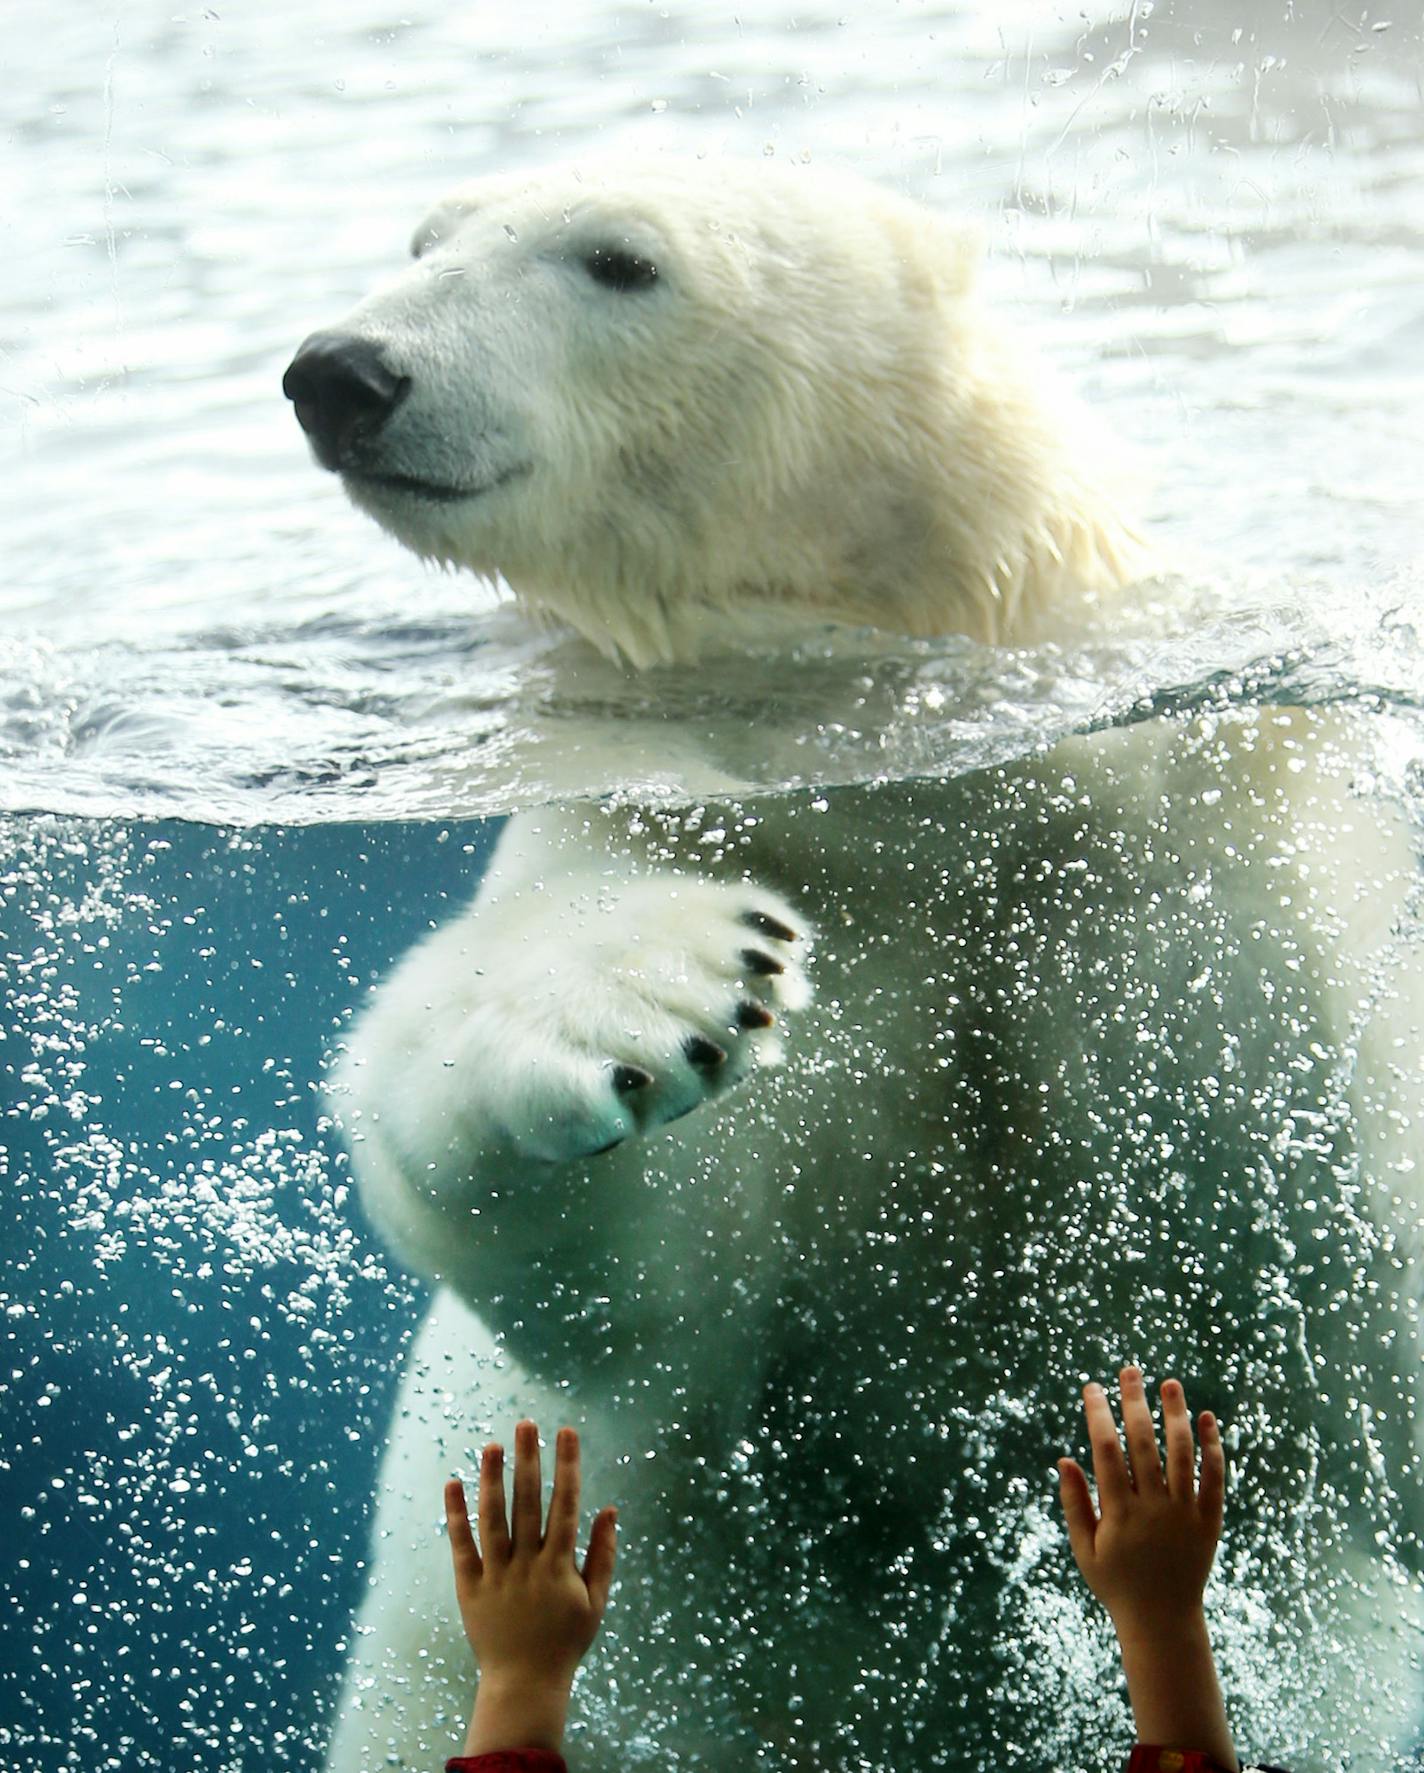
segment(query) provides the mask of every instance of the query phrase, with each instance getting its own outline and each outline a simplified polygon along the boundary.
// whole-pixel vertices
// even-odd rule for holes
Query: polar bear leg
[[[407,1359],[383,1465],[371,1536],[369,1585],[358,1612],[350,1658],[331,1739],[328,1762],[334,1773],[370,1773],[394,1767],[428,1772],[460,1749],[474,1692],[474,1664],[459,1621],[443,1524],[442,1483],[453,1474],[476,1480],[481,1448],[492,1438],[511,1445],[514,1421],[530,1415],[547,1435],[565,1423],[578,1427],[597,1470],[600,1429],[565,1393],[534,1380],[505,1355],[477,1317],[449,1290],[436,1296]],[[596,1478],[585,1492],[597,1500]]]
[[[497,1428],[508,1439],[511,1420],[505,1398],[503,1362],[476,1318],[449,1293],[439,1293],[408,1356],[381,1473],[372,1531],[367,1590],[362,1600],[330,1745],[329,1765],[346,1773],[373,1773],[380,1767],[431,1769],[459,1750],[474,1685],[473,1666],[456,1611],[447,1547],[441,1534],[443,1482],[449,1475],[477,1471],[480,1448]],[[514,1382],[523,1399],[535,1389],[519,1374]]]
[[[507,1284],[510,1257],[488,1243],[493,1204],[583,1173],[583,1166],[722,1097],[755,1067],[777,1061],[780,1019],[811,999],[804,966],[810,937],[804,916],[778,895],[757,885],[611,866],[554,871],[562,856],[520,857],[516,820],[474,905],[406,956],[355,1027],[332,1091],[333,1110],[344,1125],[366,1208],[408,1261],[481,1301]],[[463,1222],[472,1235],[452,1241],[452,1226]]]
[[[330,1773],[384,1773],[392,1767],[427,1773],[461,1748],[475,1689],[475,1668],[458,1617],[442,1512],[442,1483],[453,1474],[475,1482],[481,1448],[492,1438],[510,1445],[515,1421],[529,1415],[547,1440],[566,1423],[580,1430],[583,1458],[584,1531],[596,1508],[615,1501],[627,1524],[609,1620],[575,1686],[568,1746],[582,1773],[616,1773],[631,1766],[720,1766],[729,1750],[728,1725],[688,1706],[678,1655],[666,1645],[649,1654],[665,1599],[658,1581],[646,1581],[647,1558],[679,1539],[659,1483],[670,1456],[650,1457],[659,1433],[643,1405],[590,1410],[565,1388],[535,1381],[501,1349],[496,1338],[452,1291],[437,1292],[406,1363],[382,1471],[371,1536],[370,1571],[326,1757]]]

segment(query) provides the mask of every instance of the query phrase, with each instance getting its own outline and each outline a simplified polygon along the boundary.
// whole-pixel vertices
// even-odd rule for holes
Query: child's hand
[[[1215,1418],[1207,1411],[1198,1420],[1202,1446],[1200,1488],[1195,1484],[1192,1430],[1181,1383],[1170,1378],[1160,1387],[1166,1442],[1166,1468],[1164,1472],[1140,1369],[1126,1366],[1120,1373],[1122,1415],[1131,1467],[1126,1463],[1106,1394],[1096,1383],[1084,1389],[1084,1407],[1092,1449],[1100,1513],[1095,1513],[1084,1472],[1073,1459],[1059,1460],[1060,1490],[1073,1555],[1089,1587],[1110,1614],[1120,1637],[1171,1627],[1200,1612],[1203,1593],[1221,1531],[1224,1499],[1224,1456]]]
[[[572,1676],[598,1631],[608,1599],[615,1559],[616,1512],[606,1507],[594,1521],[582,1571],[575,1564],[580,1482],[578,1436],[569,1428],[557,1435],[555,1479],[546,1528],[541,1531],[541,1486],[538,1436],[534,1423],[525,1420],[516,1426],[512,1527],[506,1522],[502,1447],[489,1445],[482,1458],[478,1507],[480,1550],[471,1533],[462,1483],[452,1479],[445,1487],[445,1506],[460,1614],[481,1674],[466,1750],[469,1755],[504,1748],[559,1746]]]
[[[1140,1742],[1160,1748],[1201,1750],[1233,1773],[1238,1764],[1214,1667],[1202,1600],[1223,1521],[1224,1457],[1215,1419],[1206,1411],[1198,1419],[1202,1445],[1200,1487],[1195,1483],[1192,1432],[1182,1388],[1177,1380],[1164,1381],[1161,1391],[1166,1443],[1165,1474],[1139,1368],[1126,1366],[1120,1373],[1122,1413],[1131,1467],[1126,1463],[1105,1392],[1095,1383],[1084,1388],[1084,1402],[1101,1513],[1096,1513],[1082,1469],[1071,1458],[1059,1460],[1060,1487],[1071,1547],[1083,1578],[1113,1619]]]

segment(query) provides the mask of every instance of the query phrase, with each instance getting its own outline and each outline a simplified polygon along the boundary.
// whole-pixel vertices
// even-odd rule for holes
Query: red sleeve
[[[552,1751],[540,1749],[517,1749],[496,1751],[480,1755],[452,1757],[446,1762],[445,1773],[567,1773],[566,1764],[562,1756]]]
[[[1226,1773],[1219,1763],[1202,1751],[1190,1749],[1171,1749],[1139,1744],[1132,1750],[1125,1773]],[[1284,1773],[1284,1770],[1267,1767],[1262,1764],[1256,1767],[1256,1773]],[[1243,1763],[1243,1773],[1251,1773],[1251,1768]]]
[[[1136,1744],[1131,1752],[1125,1773],[1225,1773],[1218,1762],[1202,1751],[1191,1749],[1175,1749]]]

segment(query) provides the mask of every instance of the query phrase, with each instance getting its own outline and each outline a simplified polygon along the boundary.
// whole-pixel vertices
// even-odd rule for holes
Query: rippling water
[[[1359,703],[1384,717],[1392,794],[1417,818],[1424,672],[1419,481],[1424,455],[1424,46],[1417,12],[1298,3],[757,10],[545,5],[512,27],[501,9],[330,4],[70,7],[12,0],[6,14],[0,340],[0,811],[0,976],[8,992],[0,1291],[8,1353],[1,1472],[19,1524],[3,1577],[20,1625],[0,1655],[0,1757],[20,1767],[318,1766],[365,1547],[365,1519],[397,1357],[420,1309],[354,1211],[315,1090],[325,1051],[363,988],[471,889],[502,813],[552,798],[625,789],[655,800],[961,773],[1023,757],[1064,734],[1171,710],[1256,701]],[[402,263],[411,225],[442,186],[498,167],[639,145],[843,162],[986,226],[993,291],[1148,465],[1147,511],[1173,576],[1147,588],[1120,628],[1071,647],[1010,651],[823,633],[763,661],[629,677],[560,636],[528,632],[490,586],[425,571],[353,511],[310,459],[278,384],[295,343]],[[1104,1649],[1024,1635],[1028,1680]],[[1263,1629],[1248,1589],[1229,1598],[1227,1627],[1245,1642]],[[1241,1699],[1268,1722],[1278,1698],[1269,1684]],[[1409,1538],[1387,1494],[1378,1517]]]
[[[277,383],[294,343],[401,263],[411,223],[446,183],[498,167],[627,144],[843,160],[943,208],[985,219],[996,291],[1151,465],[1150,514],[1169,555],[1271,612],[1244,656],[1240,625],[1204,615],[1183,645],[1077,662],[1068,675],[1110,667],[1101,688],[1064,708],[1060,667],[1014,664],[977,715],[937,725],[922,703],[886,703],[889,753],[834,736],[801,778],[963,767],[960,747],[1125,705],[1191,674],[1259,667],[1316,633],[1291,627],[1296,602],[1355,633],[1412,600],[1418,555],[1424,304],[1417,194],[1424,176],[1419,22],[1283,4],[1136,6],[1111,15],[1024,5],[973,12],[918,6],[716,18],[672,9],[547,8],[517,42],[479,11],[399,15],[363,5],[172,11],[138,3],[90,13],[11,8],[3,393],[9,409],[0,590],[0,803],[11,808],[162,814],[250,823],[490,811],[619,780],[674,794],[727,780],[719,750],[742,710],[708,683],[700,734],[671,769],[652,769],[621,717],[638,726],[654,688],[599,676],[609,758],[593,757],[579,708],[569,729],[538,648],[498,613],[492,588],[425,571],[347,507],[334,481],[313,468]],[[1401,628],[1387,649],[1393,675],[1418,686],[1424,665]],[[961,651],[916,654],[932,677],[956,679]]]

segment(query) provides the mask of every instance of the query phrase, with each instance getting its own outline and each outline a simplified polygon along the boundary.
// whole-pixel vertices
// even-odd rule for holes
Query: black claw
[[[797,939],[796,932],[776,917],[760,911],[752,910],[742,914],[741,922],[761,934],[781,941],[790,942]]]
[[[784,973],[785,969],[783,964],[759,950],[749,948],[741,951],[740,958],[743,965],[753,974],[763,976],[772,976]]]
[[[714,1070],[726,1062],[728,1054],[722,1047],[700,1035],[692,1035],[683,1044],[683,1054],[694,1068],[707,1071]]]
[[[736,1025],[743,1029],[763,1029],[771,1026],[775,1019],[772,1013],[763,1005],[747,998],[738,1004],[736,1012]]]
[[[630,1064],[615,1064],[612,1068],[612,1081],[615,1091],[621,1095],[631,1094],[650,1086],[654,1080],[652,1074],[641,1067]]]

